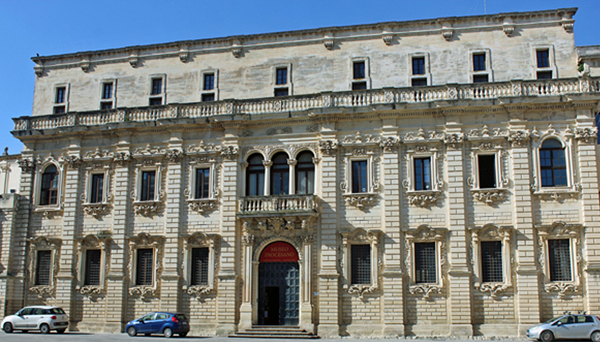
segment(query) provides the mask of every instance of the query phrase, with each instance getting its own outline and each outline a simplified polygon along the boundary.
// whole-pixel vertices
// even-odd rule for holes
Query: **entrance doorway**
[[[258,308],[258,323],[261,325],[298,325],[299,321],[299,286],[300,278],[299,274],[298,255],[294,247],[287,243],[283,242],[275,242],[266,247],[261,255],[259,269]]]

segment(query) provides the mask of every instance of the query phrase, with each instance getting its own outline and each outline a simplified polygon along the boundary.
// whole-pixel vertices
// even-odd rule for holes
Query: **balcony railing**
[[[311,194],[307,195],[288,195],[266,196],[253,196],[241,197],[238,201],[238,215],[248,215],[279,214],[314,214],[318,213],[319,207],[318,197],[314,195]]]
[[[94,126],[130,122],[146,122],[177,119],[191,119],[230,114],[254,114],[301,111],[319,108],[361,107],[380,104],[405,103],[421,103],[444,100],[465,100],[496,99],[500,97],[521,96],[546,96],[596,92],[600,91],[600,78],[536,80],[470,84],[434,86],[411,88],[389,88],[360,91],[332,92],[284,97],[258,99],[236,100],[182,104],[174,104],[162,106],[127,108],[104,111],[74,112],[63,114],[14,118],[14,131],[38,130],[77,126]]]

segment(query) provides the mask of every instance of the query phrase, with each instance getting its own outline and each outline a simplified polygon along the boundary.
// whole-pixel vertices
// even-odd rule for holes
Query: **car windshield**
[[[563,317],[564,316],[558,316],[544,322],[542,323],[550,323],[555,321]]]

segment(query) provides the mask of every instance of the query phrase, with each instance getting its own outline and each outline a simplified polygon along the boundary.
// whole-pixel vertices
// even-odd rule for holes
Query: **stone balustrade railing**
[[[238,201],[238,214],[244,214],[249,215],[256,214],[279,213],[285,213],[318,212],[318,198],[314,195],[310,194],[308,195],[288,195],[266,196],[253,196],[241,197]]]
[[[255,114],[279,112],[301,111],[318,108],[337,107],[358,107],[379,104],[404,103],[419,103],[444,100],[462,100],[495,99],[508,96],[545,96],[595,92],[600,92],[600,78],[580,78],[578,79],[561,79],[518,81],[491,83],[463,84],[410,88],[389,88],[360,91],[332,92],[316,94],[261,99],[233,100],[185,104],[172,104],[163,106],[128,108],[104,111],[74,112],[63,114],[25,117],[15,118],[15,131],[52,129],[61,127],[78,126],[96,126],[112,123],[157,121],[166,119],[187,118],[198,118],[229,114]]]

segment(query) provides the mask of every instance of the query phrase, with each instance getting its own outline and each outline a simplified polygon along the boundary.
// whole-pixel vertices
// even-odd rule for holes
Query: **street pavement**
[[[53,332],[49,334],[42,334],[38,332],[32,332],[26,333],[16,332],[9,335],[0,330],[0,342],[50,342],[78,342],[82,341],[89,342],[100,342],[104,341],[117,342],[152,342],[168,340],[161,335],[129,337],[126,333],[118,334],[94,334],[75,332],[67,332],[63,334],[57,334]],[[456,338],[452,337],[446,338],[441,337],[429,338],[416,338],[382,339],[360,339],[352,338],[330,339],[316,339],[312,340],[300,339],[273,339],[212,337],[190,336],[183,338],[175,336],[170,340],[179,341],[224,342],[259,342],[263,341],[270,342],[307,342],[311,341],[328,342],[374,342],[378,341],[385,342],[396,341],[411,342],[441,342],[445,341],[458,342],[471,342],[475,341],[480,342],[493,341],[528,342],[533,341],[525,338],[503,339],[496,338],[486,339],[483,337],[475,337],[471,339],[465,338]]]

